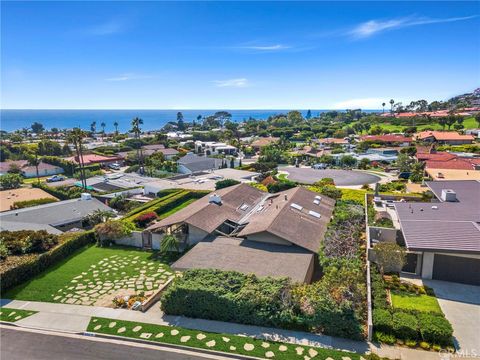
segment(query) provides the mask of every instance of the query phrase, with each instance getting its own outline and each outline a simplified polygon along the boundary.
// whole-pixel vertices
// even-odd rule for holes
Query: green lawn
[[[309,358],[320,359],[359,359],[360,355],[355,353],[283,343],[259,340],[244,336],[238,336],[227,334],[213,333],[176,327],[165,326],[102,318],[92,318],[86,331],[147,340],[160,343],[166,343],[229,353],[239,355],[253,356],[263,358],[288,359],[305,359]]]
[[[396,291],[391,291],[392,306],[395,308],[407,310],[416,310],[422,312],[432,312],[436,313],[443,314],[436,297],[428,295],[423,294],[417,295],[413,293],[400,292]]]
[[[1,307],[0,308],[0,321],[11,322],[15,322],[22,319],[32,315],[36,313],[36,311],[31,311],[16,309]]]
[[[174,275],[168,265],[160,258],[156,252],[148,252],[120,246],[101,248],[94,246],[88,246],[78,251],[68,258],[28,281],[2,294],[2,298],[87,305],[109,305],[114,296],[122,291],[132,295],[144,291],[147,296],[157,289]]]
[[[198,200],[199,199],[189,199],[184,202],[180,204],[174,208],[164,213],[159,216],[159,219],[163,219],[186,207],[192,203]]]

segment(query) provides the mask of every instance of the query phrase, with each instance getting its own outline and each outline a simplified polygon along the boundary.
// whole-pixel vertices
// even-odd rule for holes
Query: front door
[[[142,247],[147,249],[151,249],[152,247],[152,235],[150,231],[143,231],[142,234]]]

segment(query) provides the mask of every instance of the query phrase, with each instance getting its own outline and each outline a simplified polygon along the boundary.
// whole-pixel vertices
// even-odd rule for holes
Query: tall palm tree
[[[82,187],[85,188],[87,187],[84,165],[83,157],[83,153],[82,140],[85,136],[85,132],[79,128],[74,128],[67,136],[67,142],[73,144],[76,152],[81,176]]]
[[[106,124],[105,122],[102,122],[100,126],[102,127],[102,140],[103,142],[103,138],[105,134],[105,130]]]
[[[39,169],[38,167],[41,161],[38,157],[38,148],[32,155],[28,156],[28,164],[32,166],[35,166],[36,170],[36,173],[37,183],[40,183],[39,174]]]
[[[395,101],[394,101],[392,98],[389,102],[391,106],[391,112],[393,115],[393,110]]]
[[[386,103],[384,101],[382,104],[382,115],[385,111],[385,107]]]
[[[143,120],[137,117],[135,117],[132,121],[131,123],[132,127],[131,132],[133,132],[135,136],[135,137],[138,141],[140,138],[141,130],[140,125],[144,124],[143,123]],[[138,164],[140,168],[140,173],[142,174],[144,173],[143,164],[143,156],[140,142],[138,142],[137,154]]]
[[[96,132],[96,121],[93,121],[90,125],[91,132],[94,133]]]
[[[115,135],[119,136],[118,135],[118,128],[119,124],[116,120],[113,125],[114,125],[115,129]]]

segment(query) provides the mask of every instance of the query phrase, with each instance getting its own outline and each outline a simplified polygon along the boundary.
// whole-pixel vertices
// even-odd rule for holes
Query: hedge
[[[375,329],[383,333],[387,333],[391,335],[393,327],[393,322],[392,315],[388,310],[382,309],[374,309],[373,312],[373,320],[375,325]]]
[[[158,204],[166,200],[171,197],[180,193],[184,191],[183,190],[175,189],[171,190],[164,190],[158,193],[159,198],[153,200],[146,203],[141,206],[137,207],[129,212],[125,215],[124,219],[136,217],[134,216],[137,215],[146,210],[149,210]]]
[[[42,198],[38,199],[29,200],[14,202],[10,209],[19,209],[24,208],[41,205],[50,203],[55,202],[59,201],[58,200],[53,198]]]
[[[393,332],[396,337],[400,339],[418,339],[418,324],[417,320],[415,316],[404,312],[397,311],[393,313]]]
[[[37,188],[39,188],[43,190],[49,194],[58,198],[61,200],[67,200],[77,198],[79,198],[84,191],[82,188],[76,187],[69,188],[67,189],[63,187],[51,187],[47,185],[40,183],[32,183],[32,187]]]
[[[419,314],[418,318],[419,320],[419,328],[422,338],[426,341],[437,344],[448,346],[452,344],[453,329],[450,323],[447,319],[442,316],[425,313],[426,314]]]
[[[0,290],[4,291],[20,284],[28,280],[37,275],[51,266],[64,259],[85,245],[95,243],[95,236],[93,231],[87,231],[66,240],[60,245],[46,252],[35,257],[29,256],[17,266],[5,270],[0,273],[1,283]]]

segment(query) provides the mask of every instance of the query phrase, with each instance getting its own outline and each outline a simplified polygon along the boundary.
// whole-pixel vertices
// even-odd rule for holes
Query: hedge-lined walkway
[[[179,345],[210,350],[220,351],[228,353],[266,358],[285,359],[336,359],[347,360],[360,359],[360,355],[354,353],[322,348],[259,340],[249,337],[207,332],[182,328],[102,318],[94,317],[88,327],[88,331],[97,333],[106,334],[151,341],[155,342]]]
[[[0,308],[0,321],[11,322],[15,322],[19,320],[23,319],[36,313],[36,311],[31,311],[16,309],[1,307]]]
[[[131,295],[143,292],[148,296],[175,275],[168,265],[158,257],[158,253],[142,251],[130,248],[118,247],[100,248],[93,245],[81,250],[69,258],[35,277],[30,281],[3,294],[3,298],[63,303],[67,304],[111,306],[114,295]]]

